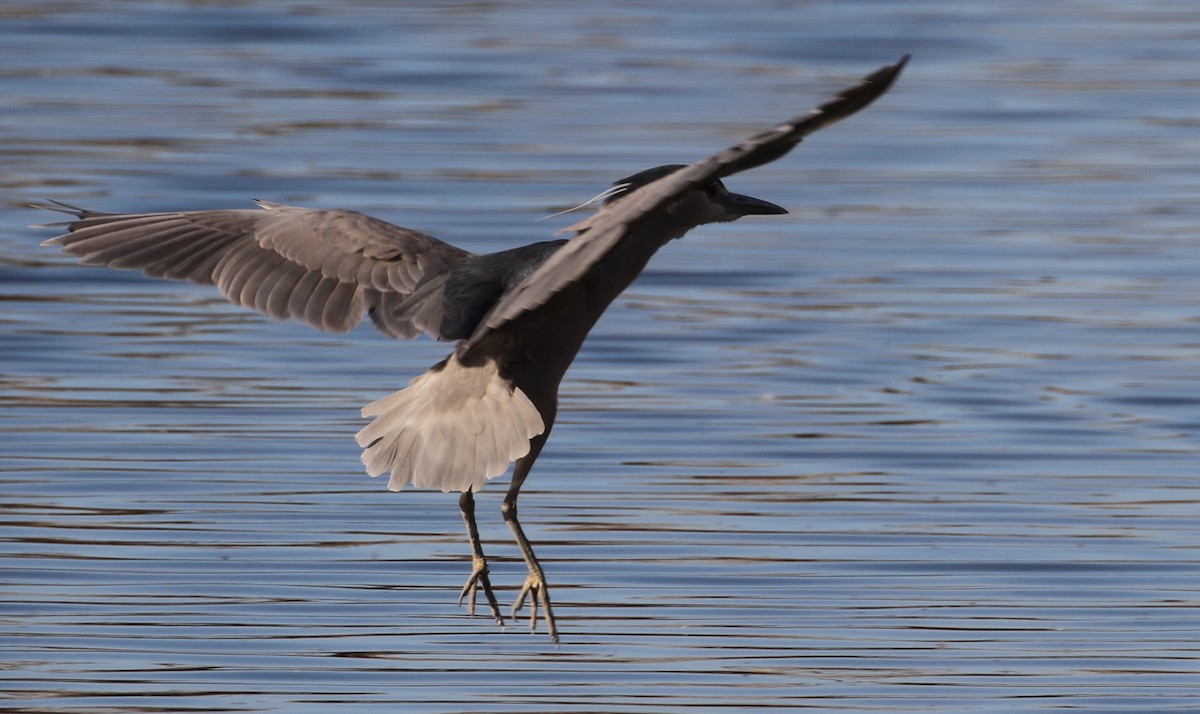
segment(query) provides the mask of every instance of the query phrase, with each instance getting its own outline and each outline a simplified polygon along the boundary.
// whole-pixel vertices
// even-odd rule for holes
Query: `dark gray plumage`
[[[374,419],[356,435],[371,476],[389,474],[389,489],[398,490],[409,484],[458,492],[472,550],[473,570],[462,592],[473,615],[477,590],[482,589],[495,619],[502,623],[475,522],[473,492],[517,462],[502,511],[527,562],[529,574],[515,601],[514,614],[530,596],[532,628],[540,605],[552,638],[558,637],[544,573],[517,519],[517,496],[555,421],[559,383],[593,325],[661,246],[701,224],[736,220],[746,215],[787,213],[772,203],[728,192],[720,179],[782,157],[809,134],[867,106],[890,87],[907,62],[907,57],[874,73],[821,106],[694,164],[658,166],[615,183],[598,213],[572,227],[576,237],[477,256],[418,232],[347,210],[317,210],[259,201],[260,209],[138,214],[104,214],[53,201],[41,207],[75,215],[64,234],[46,241],[87,263],[143,270],[147,275],[214,284],[230,301],[280,319],[296,318],[325,331],[347,332],[367,314],[384,334],[404,339],[425,333],[442,340],[460,340],[453,354],[402,389],[363,408],[363,415]]]

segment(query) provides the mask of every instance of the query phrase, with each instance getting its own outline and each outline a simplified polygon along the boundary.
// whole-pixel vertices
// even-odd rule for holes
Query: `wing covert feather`
[[[281,319],[294,317],[322,330],[344,332],[356,325],[376,302],[403,300],[424,283],[466,260],[471,254],[425,234],[358,213],[342,209],[318,210],[259,201],[260,209],[217,210],[110,215],[51,201],[38,207],[74,215],[74,220],[49,225],[66,226],[68,232],[45,241],[90,264],[143,270],[147,275],[215,285],[230,302]],[[421,329],[383,331],[392,336],[414,337]]]

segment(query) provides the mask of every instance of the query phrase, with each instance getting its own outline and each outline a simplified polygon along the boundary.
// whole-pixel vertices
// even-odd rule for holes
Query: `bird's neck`
[[[601,261],[602,278],[590,282],[591,294],[595,302],[605,307],[628,287],[645,268],[652,256],[663,246],[673,240],[680,238],[697,225],[691,221],[685,221],[670,212],[664,212],[643,221],[641,225],[629,233],[613,251]]]

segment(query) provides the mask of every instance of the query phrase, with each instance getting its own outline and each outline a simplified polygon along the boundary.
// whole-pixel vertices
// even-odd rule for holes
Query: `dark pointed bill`
[[[729,210],[740,215],[778,215],[789,213],[786,209],[776,204],[746,195],[730,193],[722,199],[722,204]]]

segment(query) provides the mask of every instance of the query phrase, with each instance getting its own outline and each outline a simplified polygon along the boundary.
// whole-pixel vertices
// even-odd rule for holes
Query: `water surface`
[[[0,7],[2,163],[0,477],[3,481],[2,706],[15,711],[516,711],[637,712],[790,709],[868,712],[1193,711],[1200,707],[1197,527],[1200,383],[1197,254],[1200,82],[1194,69],[1200,15],[1185,1],[973,4],[930,2],[499,4],[63,2]],[[24,202],[49,197],[111,211],[245,206],[249,197],[364,211],[482,252],[547,238],[570,219],[535,222],[646,166],[693,160],[811,105],[906,51],[916,56],[899,85],[874,107],[812,138],[788,158],[730,181],[732,188],[786,205],[792,215],[703,228],[667,248],[598,325],[567,379],[556,432],[522,495],[522,519],[548,570],[564,644],[467,616],[453,603],[470,564],[454,496],[416,491],[393,495],[361,472],[354,440],[360,406],[403,385],[448,352],[446,344],[391,342],[365,327],[338,338],[236,310],[208,289],[79,266],[43,247]],[[500,482],[480,496],[480,525],[506,607],[525,573],[499,515]]]

